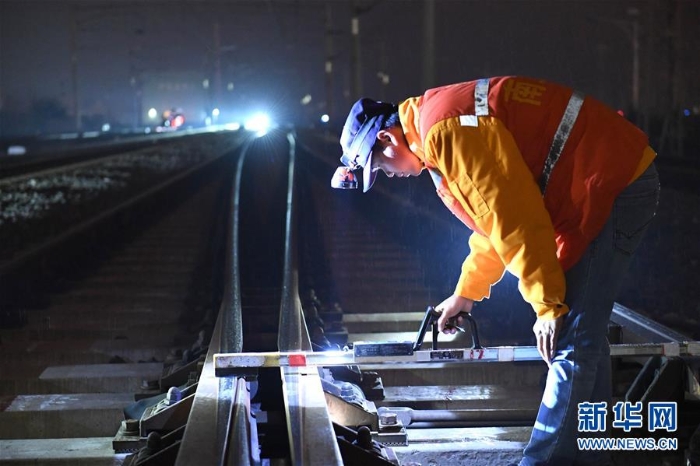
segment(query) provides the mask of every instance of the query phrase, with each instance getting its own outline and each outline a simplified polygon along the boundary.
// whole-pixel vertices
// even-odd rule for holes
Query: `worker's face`
[[[418,176],[424,167],[422,162],[410,149],[406,141],[401,128],[398,126],[379,131],[377,135],[378,140],[373,153],[372,167],[373,171],[381,170],[389,177],[397,176],[401,177]]]

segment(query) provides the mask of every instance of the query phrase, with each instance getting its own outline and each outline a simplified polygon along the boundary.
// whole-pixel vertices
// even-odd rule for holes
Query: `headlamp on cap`
[[[345,166],[342,166],[337,168],[331,180],[331,187],[338,189],[357,189],[358,185],[357,180],[354,174],[351,169]]]
[[[331,181],[331,186],[340,189],[357,189],[357,180],[351,170],[363,169],[363,191],[366,192],[370,189],[376,178],[377,172],[372,170],[372,150],[376,142],[377,135],[387,118],[398,109],[394,104],[375,101],[366,97],[357,101],[353,106],[344,125],[340,140],[340,144],[343,150],[343,154],[340,160],[345,166],[337,169]]]

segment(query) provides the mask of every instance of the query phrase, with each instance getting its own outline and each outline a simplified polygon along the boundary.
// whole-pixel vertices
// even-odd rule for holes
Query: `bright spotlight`
[[[328,114],[323,114],[321,117],[321,122],[326,123],[328,123],[330,118]]]
[[[263,113],[257,113],[247,120],[244,125],[245,129],[249,131],[255,132],[259,135],[263,135],[269,130],[270,126],[270,120],[269,116]]]
[[[214,108],[212,111],[212,116],[214,117],[218,117],[220,114],[220,110],[218,108]]]
[[[150,108],[148,111],[148,117],[151,119],[156,119],[156,118],[158,114],[157,110],[154,108]]]

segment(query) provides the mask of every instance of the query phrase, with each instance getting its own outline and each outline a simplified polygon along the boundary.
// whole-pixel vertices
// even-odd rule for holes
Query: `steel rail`
[[[628,329],[642,341],[654,343],[677,342],[682,342],[692,340],[689,337],[673,330],[622,305],[615,301],[610,320],[622,326],[623,329]]]
[[[246,154],[252,143],[250,139],[243,148],[238,160],[234,182],[231,189],[231,206],[229,214],[224,283],[225,287],[218,317],[181,444],[175,466],[199,465],[206,466],[260,464],[259,451],[250,444],[258,445],[254,424],[251,420],[248,391],[244,378],[215,378],[213,363],[214,354],[226,347],[240,353],[243,343],[239,262],[239,214],[241,175]]]
[[[308,465],[343,465],[342,459],[328,411],[322,387],[318,368],[305,368],[281,367],[280,371],[282,379],[284,400],[292,464],[301,466]],[[280,351],[311,351],[311,344],[298,291],[297,240],[294,187],[296,144],[295,136],[291,132],[286,135],[289,143],[289,159],[283,285],[279,324],[278,347]]]
[[[177,133],[163,133],[147,135],[133,136],[126,140],[119,139],[115,140],[84,142],[76,146],[58,148],[52,147],[50,153],[48,147],[38,153],[30,152],[26,155],[19,157],[0,157],[0,186],[30,177],[41,176],[59,170],[72,169],[98,162],[103,162],[114,156],[120,156],[125,153],[168,143],[177,143],[176,138],[213,135],[219,131],[200,130],[188,130]]]
[[[289,351],[296,350],[311,351],[311,343],[305,322],[298,291],[297,237],[296,215],[294,189],[296,146],[296,141],[293,133],[287,133],[287,139],[290,147],[289,152],[288,178],[286,208],[285,233],[285,245],[281,302],[279,321],[278,348],[282,351]]]
[[[53,167],[4,178],[0,178],[0,187],[23,181],[31,178],[42,177],[70,170],[78,170],[84,168],[91,167],[95,165],[100,165],[122,157],[131,152],[123,152],[121,153],[117,153],[106,156],[92,158],[78,162],[67,163],[64,165],[57,165]]]
[[[29,249],[22,251],[13,257],[8,261],[0,264],[0,276],[5,276],[26,262],[39,257],[68,239],[78,234],[86,231],[103,221],[115,215],[128,209],[158,192],[164,190],[188,177],[207,166],[219,160],[221,156],[218,156],[200,163],[140,193],[116,206],[103,211],[99,214],[83,222],[77,224],[63,231],[59,234]]]

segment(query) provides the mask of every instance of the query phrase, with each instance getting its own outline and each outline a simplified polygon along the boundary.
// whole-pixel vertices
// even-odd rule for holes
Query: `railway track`
[[[217,295],[215,269],[216,247],[222,245],[221,207],[229,180],[223,175],[231,157],[220,153],[183,159],[189,167],[166,161],[169,171],[157,170],[149,176],[139,156],[113,156],[124,172],[131,166],[122,160],[135,160],[135,175],[125,178],[139,180],[97,204],[85,202],[71,206],[79,213],[71,224],[62,226],[73,234],[57,234],[43,229],[44,236],[14,243],[23,247],[3,263],[3,321],[0,371],[0,439],[0,464],[119,464],[126,454],[115,455],[112,443],[126,406],[147,395],[157,395],[164,367],[183,362],[183,352],[194,353],[200,333],[208,331]],[[56,178],[55,172],[32,176],[36,180]],[[38,218],[33,221],[40,225],[46,220]]]
[[[249,140],[195,183],[177,206],[134,236],[123,235],[119,248],[82,269],[81,276],[57,280],[46,307],[27,312],[27,326],[3,331],[0,425],[26,425],[27,433],[11,427],[0,433],[0,464],[35,464],[41,450],[57,464],[207,465],[212,464],[447,464],[499,464],[517,460],[528,437],[539,402],[544,363],[511,355],[511,362],[404,364],[350,359],[340,366],[301,364],[299,358],[313,350],[320,360],[342,348],[356,341],[413,341],[427,305],[439,302],[449,291],[450,275],[462,257],[456,226],[427,199],[423,207],[412,203],[419,185],[405,185],[392,194],[376,186],[377,197],[326,189],[331,166],[321,154],[336,149],[317,137],[277,131],[261,139]],[[616,396],[622,399],[631,389],[664,388],[657,396],[697,395],[681,369],[697,377],[697,358],[650,357],[649,342],[658,351],[698,351],[681,343],[689,339],[618,305],[611,327],[610,340],[636,349],[617,360]],[[483,342],[487,347],[530,344],[529,325],[518,318],[517,308],[477,314]],[[293,354],[297,363],[236,369],[231,376],[216,371],[215,354],[250,353]],[[675,464],[682,459],[698,411],[688,402],[679,435],[684,439],[678,451],[620,455],[617,464]],[[470,348],[469,333],[440,337],[440,349]],[[434,262],[448,247],[458,249],[444,263]],[[636,382],[643,371],[655,371],[667,374]],[[427,235],[439,240],[421,241]]]

